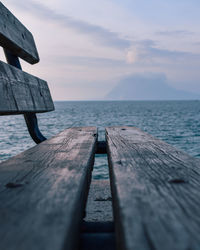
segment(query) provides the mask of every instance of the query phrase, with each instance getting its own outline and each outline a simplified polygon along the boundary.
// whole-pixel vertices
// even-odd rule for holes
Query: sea
[[[41,132],[48,138],[55,135],[65,129],[70,127],[89,126],[94,126],[98,127],[99,140],[105,140],[105,127],[110,126],[125,125],[137,127],[155,136],[195,157],[200,158],[200,101],[194,101],[59,101],[55,102],[55,111],[41,114],[38,114],[38,121]],[[0,116],[0,161],[3,161],[35,145],[29,135],[22,114],[15,116]],[[109,179],[107,160],[106,155],[97,155],[95,158],[95,164],[93,174],[93,179]]]

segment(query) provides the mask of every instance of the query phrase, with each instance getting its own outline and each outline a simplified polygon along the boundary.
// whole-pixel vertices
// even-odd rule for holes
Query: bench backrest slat
[[[0,44],[3,48],[7,49],[13,54],[19,57],[32,64],[39,62],[39,58],[34,39],[30,31],[26,29],[26,27],[7,9],[0,1]]]
[[[0,115],[17,114],[22,114],[28,112],[32,112],[37,113],[42,112],[46,112],[54,110],[54,105],[50,93],[47,83],[43,80],[24,72],[16,68],[5,63],[0,61]]]

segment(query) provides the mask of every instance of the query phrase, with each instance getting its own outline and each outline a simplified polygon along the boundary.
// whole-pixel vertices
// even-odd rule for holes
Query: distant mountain
[[[121,80],[119,82],[116,87],[115,87],[106,95],[105,99],[114,100],[183,100],[196,99],[200,99],[200,95],[180,90],[174,88],[169,85],[166,77],[162,74],[155,74],[151,74],[139,75],[132,75]]]

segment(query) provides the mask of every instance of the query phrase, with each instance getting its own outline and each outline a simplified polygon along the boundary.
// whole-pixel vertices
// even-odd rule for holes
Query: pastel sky
[[[162,73],[167,77],[172,86],[178,89],[192,91],[200,94],[200,17],[199,13],[200,7],[200,0],[194,0],[88,0],[50,0],[46,1],[38,0],[5,0],[1,2],[33,33],[40,56],[40,63],[33,66],[23,62],[22,65],[24,70],[30,73],[48,81],[54,101],[56,100],[102,99],[120,80],[129,75],[152,73]],[[0,51],[0,59],[5,61],[2,51]]]

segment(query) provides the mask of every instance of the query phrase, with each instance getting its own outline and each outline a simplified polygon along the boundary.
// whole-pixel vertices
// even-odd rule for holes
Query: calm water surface
[[[106,126],[123,125],[130,125],[138,127],[147,132],[171,144],[195,157],[200,157],[200,101],[82,101],[70,102],[55,102],[56,111],[38,115],[40,128],[44,135],[49,138],[68,127],[79,126],[97,126],[99,130],[99,140],[104,140],[104,129]],[[27,131],[23,117],[20,115],[18,116],[6,116],[0,117],[0,162],[29,148],[34,145]],[[95,161],[95,167],[93,175],[94,179],[104,178],[108,178],[107,163],[106,156],[98,155]]]

